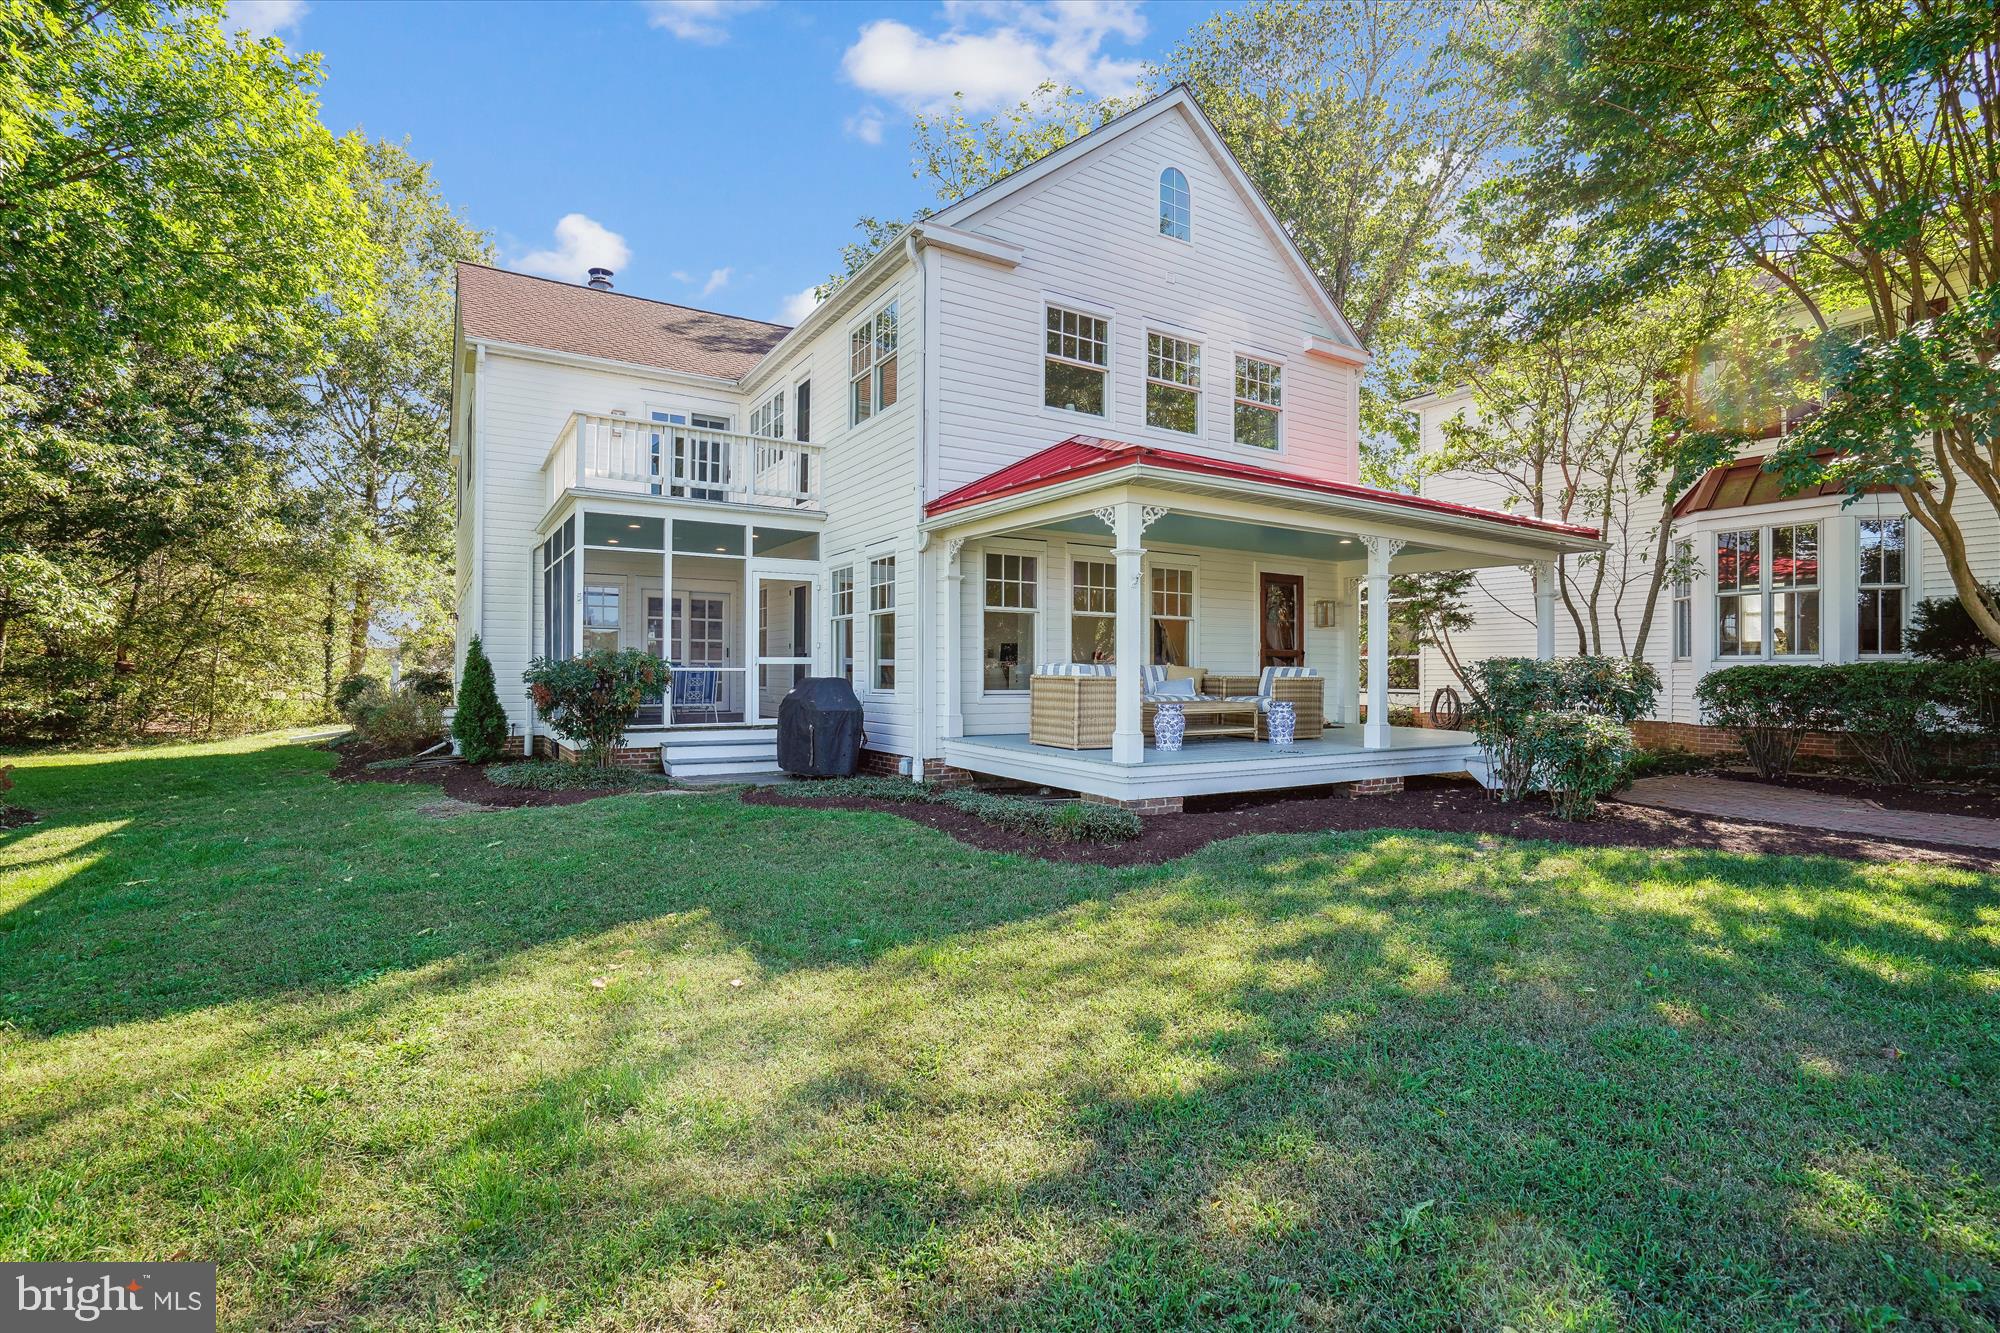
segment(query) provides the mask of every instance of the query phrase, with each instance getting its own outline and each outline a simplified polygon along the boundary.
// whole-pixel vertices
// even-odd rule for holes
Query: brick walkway
[[[1862,799],[1699,775],[1653,777],[1637,781],[1619,799],[1635,804],[1736,820],[1793,825],[1898,841],[1915,841],[2000,850],[2000,819],[1885,809]]]

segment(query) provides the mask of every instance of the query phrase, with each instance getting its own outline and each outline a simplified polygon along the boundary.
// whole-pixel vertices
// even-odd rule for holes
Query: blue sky
[[[802,293],[832,271],[857,215],[901,216],[931,197],[911,175],[908,146],[911,115],[964,89],[976,110],[1009,104],[1048,76],[1103,94],[1128,91],[1142,61],[1164,55],[1184,31],[1218,6],[1193,0],[1070,0],[1062,4],[959,0],[941,4],[731,3],[726,0],[609,0],[605,3],[399,3],[371,0],[230,0],[230,24],[281,36],[292,50],[322,53],[324,119],[331,129],[401,139],[434,164],[444,194],[496,237],[504,266],[577,280],[592,262],[615,268],[619,290],[762,318],[796,319]]]

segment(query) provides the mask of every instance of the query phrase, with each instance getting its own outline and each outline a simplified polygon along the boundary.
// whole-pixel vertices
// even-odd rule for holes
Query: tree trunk
[[[335,683],[334,674],[338,592],[337,582],[328,580],[326,612],[322,622],[323,713],[330,717],[335,709],[333,704]]]
[[[365,668],[368,645],[368,632],[372,617],[372,589],[366,577],[357,577],[354,584],[353,599],[348,628],[348,675],[357,674]]]
[[[1664,586],[1672,538],[1667,514],[1663,513],[1658,529],[1654,557],[1641,620],[1630,654],[1634,660],[1643,660],[1652,624],[1656,614],[1658,594]]]

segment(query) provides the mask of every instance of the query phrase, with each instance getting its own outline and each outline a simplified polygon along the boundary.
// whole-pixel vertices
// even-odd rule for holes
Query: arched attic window
[[[1159,228],[1162,235],[1191,242],[1191,195],[1186,176],[1176,167],[1167,167],[1160,176],[1159,217]]]

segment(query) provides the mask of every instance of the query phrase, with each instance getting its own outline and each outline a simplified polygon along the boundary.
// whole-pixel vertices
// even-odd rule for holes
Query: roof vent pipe
[[[612,281],[613,270],[601,267],[591,267],[588,271],[588,285],[591,289],[608,291],[613,289]]]

